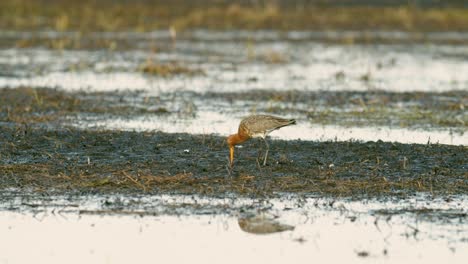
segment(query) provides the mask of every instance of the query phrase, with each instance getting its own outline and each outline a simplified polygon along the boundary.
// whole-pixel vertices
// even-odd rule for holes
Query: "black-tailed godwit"
[[[241,120],[237,133],[229,136],[227,139],[230,151],[230,164],[232,168],[234,157],[234,146],[243,142],[249,139],[258,137],[263,139],[266,146],[266,150],[264,158],[263,165],[266,165],[268,155],[269,147],[268,143],[266,139],[267,135],[271,132],[282,127],[294,124],[297,122],[293,119],[286,119],[269,115],[251,115]]]

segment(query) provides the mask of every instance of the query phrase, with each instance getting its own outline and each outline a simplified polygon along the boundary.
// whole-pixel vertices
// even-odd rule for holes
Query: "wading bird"
[[[230,165],[232,168],[234,157],[234,146],[243,142],[251,138],[255,138],[259,137],[263,139],[266,146],[266,150],[264,158],[263,165],[266,165],[268,155],[269,147],[268,143],[266,139],[267,135],[271,132],[282,127],[294,124],[297,122],[293,119],[286,119],[269,115],[252,115],[243,119],[240,123],[237,133],[229,136],[227,139],[230,151]]]

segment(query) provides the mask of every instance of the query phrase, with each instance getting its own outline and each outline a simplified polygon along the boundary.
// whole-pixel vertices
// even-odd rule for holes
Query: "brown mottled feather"
[[[248,135],[250,137],[262,136],[262,137],[266,136],[270,132],[285,126],[291,125],[297,122],[293,119],[286,119],[274,116],[268,115],[252,115],[243,119],[240,124],[238,134]]]

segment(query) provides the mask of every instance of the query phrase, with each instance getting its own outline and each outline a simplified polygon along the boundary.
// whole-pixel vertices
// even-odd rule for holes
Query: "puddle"
[[[208,44],[202,39],[180,41],[176,49],[164,50],[154,53],[147,49],[140,49],[125,51],[76,51],[70,50],[58,51],[42,49],[5,49],[0,51],[0,87],[33,86],[59,87],[66,90],[88,89],[92,91],[133,90],[143,90],[155,95],[162,92],[186,91],[203,92],[215,91],[219,92],[246,91],[254,89],[282,91],[287,90],[305,90],[309,91],[330,90],[344,90],[365,91],[372,89],[401,92],[408,91],[436,91],[463,90],[468,88],[468,77],[457,72],[468,72],[468,64],[463,54],[467,54],[467,46],[428,45],[424,44],[370,45],[327,45],[315,42],[271,41],[250,44],[242,42],[212,41]],[[204,76],[161,78],[143,74],[137,69],[149,59],[161,63],[172,61],[179,61],[190,67],[203,70]]]
[[[68,92],[119,92],[139,91],[141,97],[148,96],[165,98],[169,93],[178,101],[166,108],[177,115],[133,115],[130,119],[119,116],[98,116],[79,114],[68,119],[70,125],[77,127],[144,131],[153,130],[202,134],[213,133],[225,136],[235,131],[240,118],[251,113],[264,112],[298,119],[299,125],[293,128],[286,128],[275,132],[272,136],[281,139],[325,140],[361,140],[365,141],[378,139],[406,143],[425,143],[429,142],[458,145],[467,145],[466,133],[466,117],[461,113],[466,106],[464,92],[448,100],[458,100],[445,108],[443,115],[437,115],[440,111],[433,109],[432,117],[423,120],[424,124],[400,119],[394,112],[380,113],[389,119],[388,124],[367,122],[365,117],[363,122],[359,120],[359,113],[350,118],[327,116],[331,112],[339,116],[348,111],[356,111],[356,107],[342,106],[337,113],[330,105],[317,106],[318,101],[296,103],[276,101],[274,93],[285,93],[289,91],[324,93],[330,94],[347,92],[430,93],[437,97],[437,93],[468,90],[468,76],[458,73],[468,72],[467,45],[421,44],[408,43],[386,44],[360,44],[348,45],[324,43],[316,40],[335,36],[364,34],[357,32],[305,32],[297,31],[282,33],[274,31],[210,31],[198,30],[183,34],[173,48],[164,46],[153,53],[151,46],[157,40],[164,43],[170,40],[167,30],[147,33],[93,33],[86,36],[91,39],[117,39],[138,40],[139,45],[122,50],[103,49],[91,50],[53,50],[45,48],[34,48],[22,49],[12,48],[0,50],[0,88],[11,87],[55,87]],[[177,62],[191,69],[200,70],[200,74],[188,75],[159,76],[143,73],[141,67],[149,61],[158,64]],[[51,32],[1,32],[10,39],[32,38],[34,34],[47,38],[73,37],[73,32]],[[376,31],[364,33],[384,38],[409,39],[409,33]],[[463,33],[440,33],[427,33],[427,39],[448,38],[467,38]],[[269,93],[273,97],[256,100],[235,95],[252,93],[252,91]],[[389,109],[410,109],[415,105],[403,103],[390,105]],[[432,109],[427,104],[422,112],[416,109],[418,115],[425,115]],[[446,95],[441,95],[431,103],[436,107]],[[319,116],[312,116],[315,106],[319,111]],[[412,120],[422,120],[410,113]],[[192,97],[185,93],[196,93]]]
[[[415,41],[415,32],[395,31],[361,30],[360,31],[342,30],[312,31],[301,31],[297,30],[289,31],[259,30],[212,30],[195,29],[177,33],[177,40],[188,41],[243,41],[252,40],[261,42],[266,41],[313,41],[334,40],[338,41],[349,38],[355,39],[368,38],[382,41],[385,39],[392,41]],[[85,37],[100,39],[130,39],[142,41],[156,40],[171,41],[171,33],[167,30],[157,30],[150,32],[137,32],[133,31],[127,32],[123,31],[115,32],[88,32]],[[2,30],[0,36],[4,39],[23,39],[42,38],[46,39],[77,38],[83,37],[83,33],[70,31],[12,31]],[[459,42],[468,41],[468,33],[461,31],[446,31],[442,32],[417,32],[418,38],[423,39],[428,42],[434,42],[438,40],[449,42]]]
[[[53,263],[66,263],[100,262],[127,263],[131,261],[148,262],[155,259],[174,262],[238,263],[242,261],[267,261],[273,263],[292,261],[299,263],[309,263],[311,259],[322,261],[357,263],[367,259],[373,262],[398,263],[404,262],[427,263],[439,263],[444,260],[453,263],[464,263],[467,257],[468,248],[466,232],[468,225],[467,217],[468,199],[465,195],[441,198],[419,195],[402,199],[394,198],[353,200],[312,197],[307,198],[285,195],[281,199],[262,200],[243,198],[205,198],[197,196],[105,196],[29,196],[23,192],[19,195],[13,192],[14,198],[5,204],[6,193],[2,194],[0,218],[2,222],[0,248],[2,263],[21,263],[35,261]],[[248,227],[246,220],[262,226],[262,233]],[[270,226],[281,226],[282,232],[266,232]],[[450,212],[453,217],[444,217],[444,212]],[[426,217],[430,213],[441,217]],[[28,254],[23,254],[24,248],[29,248]]]
[[[260,101],[255,105],[242,99],[222,100],[217,97],[203,98],[204,94],[214,93],[223,94],[248,93],[252,91],[271,93],[293,91],[311,92],[382,91],[397,93],[408,92],[444,92],[468,90],[468,76],[458,72],[468,72],[466,60],[467,49],[466,45],[420,44],[358,44],[352,45],[326,44],[313,40],[342,34],[355,35],[360,32],[302,32],[298,31],[283,33],[272,31],[231,31],[227,32],[198,30],[182,35],[174,48],[161,47],[155,54],[149,45],[156,40],[167,41],[171,38],[166,31],[145,33],[94,33],[87,36],[92,39],[108,38],[141,40],[140,46],[130,47],[126,50],[54,50],[43,48],[18,49],[14,48],[0,50],[0,87],[56,87],[66,91],[106,92],[125,91],[141,91],[146,96],[163,97],[168,94],[197,93],[196,99],[188,97],[177,107],[196,107],[194,115],[189,119],[176,115],[167,117],[142,115],[122,120],[116,116],[106,118],[81,115],[72,125],[86,128],[95,127],[138,131],[159,130],[166,132],[211,133],[226,135],[236,130],[236,125],[241,117],[253,112],[288,107],[288,102]],[[411,122],[400,127],[397,118],[396,125],[371,124],[367,126],[353,125],[353,119],[344,124],[334,121],[329,124],[320,125],[308,120],[307,114],[286,113],[279,110],[273,114],[290,116],[302,121],[298,127],[276,131],[274,136],[281,139],[328,140],[371,140],[376,138],[407,143],[418,143],[437,142],[445,144],[466,145],[466,118],[459,114],[449,117],[451,122],[463,128],[454,131],[450,128],[428,130],[424,127],[412,127]],[[191,76],[179,75],[164,77],[143,73],[140,68],[149,60],[159,64],[177,62],[204,73]],[[73,36],[73,32],[51,32],[32,33],[2,32],[8,39],[31,38],[31,34],[37,34],[45,38],[60,38],[64,34]],[[407,38],[407,32],[365,32],[383,38]],[[463,33],[427,33],[428,38],[464,38]],[[308,111],[318,102],[303,102],[302,106],[295,104],[296,109]],[[448,116],[438,116],[425,122],[440,122]],[[465,107],[462,99],[459,107]]]
[[[374,126],[370,127],[345,127],[333,125],[314,125],[309,121],[299,119],[299,123],[295,126],[283,128],[272,133],[270,138],[277,139],[290,140],[335,141],[347,141],[351,140],[358,141],[374,141],[378,139],[388,142],[412,143],[421,144],[434,143],[456,145],[468,145],[468,138],[462,133],[447,130],[435,131],[418,129],[379,127]],[[72,125],[80,128],[91,129],[105,129],[131,131],[160,131],[168,133],[215,134],[223,136],[227,136],[236,132],[238,128],[238,124],[243,115],[235,116],[213,112],[204,112],[198,111],[196,118],[180,118],[177,116],[160,117],[162,116],[141,116],[130,119],[126,118],[122,119],[89,119],[85,118],[72,121]]]

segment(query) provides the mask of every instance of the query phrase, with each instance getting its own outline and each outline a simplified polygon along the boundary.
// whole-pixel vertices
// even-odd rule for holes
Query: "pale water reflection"
[[[179,41],[175,49],[152,51],[151,47],[142,48],[138,47],[125,51],[99,50],[67,50],[59,51],[41,48],[21,49],[12,48],[0,50],[0,87],[16,87],[20,86],[43,87],[57,87],[68,91],[88,89],[92,91],[141,90],[157,96],[160,92],[191,91],[200,93],[214,91],[220,92],[247,91],[254,89],[281,91],[295,90],[306,91],[334,90],[347,91],[364,91],[375,89],[396,92],[426,91],[437,92],[468,89],[468,81],[468,64],[466,59],[467,49],[466,45],[457,46],[430,44],[357,44],[353,45],[327,44],[314,41],[293,41],[273,39],[267,39],[256,43],[229,41],[225,39],[211,39],[216,33],[205,32],[197,38]],[[179,62],[188,68],[199,69],[205,74],[190,76],[174,76],[167,78],[142,73],[141,68],[149,59],[157,63]],[[282,63],[271,63],[268,56],[277,56]],[[232,33],[228,36],[235,38],[236,34]],[[151,34],[150,39],[141,41],[151,42]]]
[[[316,125],[307,120],[298,119],[297,125],[279,130],[275,131],[271,134],[272,138],[288,140],[307,140],[330,141],[336,140],[341,141],[355,140],[362,141],[374,141],[381,140],[387,142],[414,143],[421,144],[434,143],[456,145],[468,145],[468,136],[463,132],[457,132],[449,130],[410,129],[408,128],[370,126],[372,127],[347,127],[332,125]],[[224,113],[203,111],[198,111],[196,118],[178,118],[178,116],[137,116],[130,119],[126,118],[117,118],[93,119],[88,117],[76,120],[72,120],[72,125],[82,128],[91,129],[106,129],[130,131],[160,131],[170,133],[215,134],[226,136],[237,131],[239,122],[243,116],[242,114],[232,115]]]
[[[366,260],[376,263],[465,263],[468,256],[468,225],[467,216],[468,200],[466,196],[435,198],[425,195],[400,199],[395,198],[354,200],[317,198],[295,198],[287,196],[262,202],[241,198],[229,198],[225,199],[177,196],[108,197],[102,196],[77,198],[49,197],[52,201],[58,201],[53,205],[32,199],[15,198],[7,206],[4,202],[0,214],[0,263],[152,263],[159,262],[182,263],[305,263],[316,262],[339,263],[359,263]],[[285,228],[280,232],[259,235],[254,232],[245,232],[242,227],[246,215],[251,216],[255,214]],[[107,210],[114,203],[119,203],[115,208]],[[205,209],[211,205],[219,208]],[[22,209],[20,213],[12,208]],[[33,210],[23,210],[27,206]],[[151,207],[142,211],[145,206]]]

